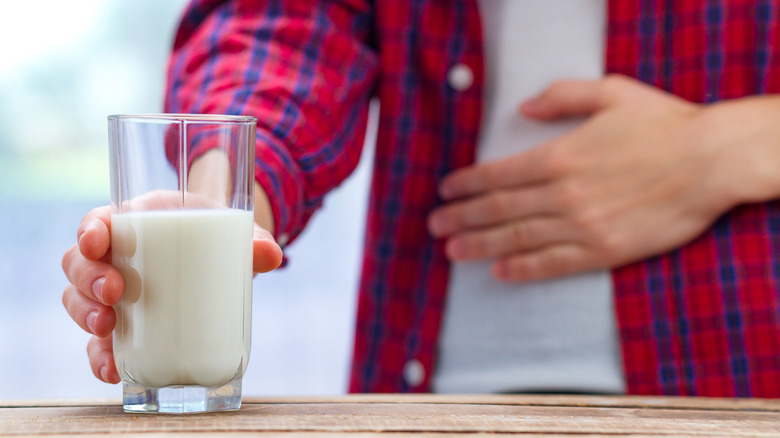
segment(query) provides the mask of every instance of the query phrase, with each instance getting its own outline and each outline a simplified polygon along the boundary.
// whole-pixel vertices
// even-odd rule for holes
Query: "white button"
[[[416,387],[423,383],[425,376],[425,370],[423,366],[419,360],[413,359],[406,363],[404,367],[403,374],[404,379],[408,385],[412,387]]]
[[[468,89],[473,84],[474,76],[471,68],[465,64],[459,63],[451,67],[448,72],[447,77],[448,82],[452,88],[458,91],[463,91]]]
[[[289,234],[285,233],[283,233],[279,235],[277,239],[277,244],[280,246],[284,246],[288,243],[289,239]]]

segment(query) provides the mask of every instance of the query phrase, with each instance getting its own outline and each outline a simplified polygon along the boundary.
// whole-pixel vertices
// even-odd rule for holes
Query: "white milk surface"
[[[198,385],[208,387],[223,385],[245,370],[249,354],[251,333],[252,239],[253,216],[251,212],[227,209],[143,211],[112,215],[112,262],[124,275],[126,286],[122,300],[116,305],[117,325],[114,334],[114,350],[117,367],[124,380],[130,380],[147,387],[162,387],[172,385]]]

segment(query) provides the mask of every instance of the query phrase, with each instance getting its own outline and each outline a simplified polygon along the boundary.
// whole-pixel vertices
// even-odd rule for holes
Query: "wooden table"
[[[124,437],[158,437],[163,435],[208,437],[223,436],[367,437],[381,435],[397,438],[423,434],[441,437],[457,437],[467,434],[541,436],[629,436],[633,437],[706,436],[730,437],[745,436],[765,436],[780,437],[780,400],[637,397],[513,395],[460,396],[425,395],[352,395],[324,398],[246,398],[240,411],[228,413],[185,415],[125,414],[116,400],[84,402],[70,401],[0,402],[0,435],[53,436],[86,435],[94,437],[118,434]]]

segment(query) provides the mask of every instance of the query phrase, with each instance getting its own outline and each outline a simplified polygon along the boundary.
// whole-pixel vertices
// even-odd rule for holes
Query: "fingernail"
[[[95,332],[96,320],[98,315],[98,311],[93,311],[88,314],[86,318],[86,324],[90,331],[94,334]]]
[[[105,277],[101,277],[99,278],[93,282],[92,289],[93,293],[98,300],[102,302],[103,302],[103,289],[105,281]]]
[[[108,371],[107,366],[103,366],[100,370],[100,374],[102,378],[102,380],[108,382],[108,375],[107,377]]]

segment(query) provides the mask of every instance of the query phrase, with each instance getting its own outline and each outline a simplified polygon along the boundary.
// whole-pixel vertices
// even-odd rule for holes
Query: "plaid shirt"
[[[435,187],[444,174],[473,163],[481,115],[483,70],[481,27],[476,0],[235,1],[201,0],[186,9],[170,64],[166,110],[173,112],[246,114],[258,117],[256,178],[270,195],[279,241],[293,240],[329,191],[355,168],[362,144],[370,96],[380,98],[381,110],[367,226],[350,390],[357,392],[420,392],[429,390],[446,296],[449,267],[441,241],[433,240],[426,228],[426,215],[441,202]],[[634,394],[779,397],[780,385],[780,203],[742,205],[720,218],[706,233],[678,250],[613,270],[614,293],[628,392]],[[606,70],[631,76],[697,103],[780,91],[780,0],[618,0],[609,3]],[[448,70],[459,63],[473,71],[473,85],[457,91],[447,81]],[[415,365],[419,379],[409,379],[410,363]]]

